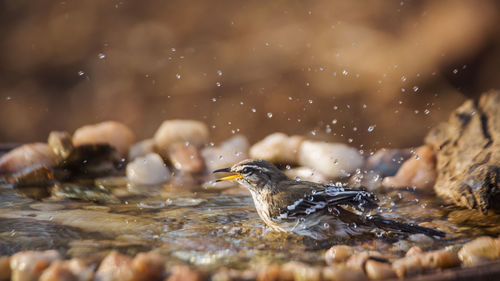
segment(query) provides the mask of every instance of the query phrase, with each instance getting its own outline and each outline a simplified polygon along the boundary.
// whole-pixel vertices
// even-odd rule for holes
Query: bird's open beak
[[[224,172],[229,173],[233,173],[233,175],[221,178],[216,180],[216,182],[225,181],[230,180],[243,178],[242,177],[240,173],[232,172],[231,172],[230,168],[222,168],[224,169],[220,169],[213,171],[213,173]]]

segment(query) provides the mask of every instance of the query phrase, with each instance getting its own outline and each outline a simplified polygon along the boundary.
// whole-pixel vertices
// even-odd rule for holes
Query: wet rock
[[[328,180],[325,176],[318,172],[313,169],[306,167],[297,167],[299,168],[288,169],[284,171],[287,176],[293,179],[298,179],[304,181],[309,181],[322,183],[326,183]]]
[[[134,142],[135,137],[133,132],[128,127],[121,123],[114,121],[107,121],[96,124],[83,126],[75,131],[73,135],[73,142],[74,146],[93,144],[107,144],[115,148],[119,152],[122,157],[126,157],[130,148]]]
[[[64,183],[55,185],[52,189],[52,199],[60,199],[65,198],[78,200],[95,202],[104,203],[117,203],[120,201],[111,194],[110,190],[101,186],[88,186],[77,184]]]
[[[73,259],[65,261],[55,261],[44,271],[40,277],[39,281],[92,281],[94,277],[94,270],[91,268],[80,259]]]
[[[181,142],[182,143],[188,143],[198,148],[207,143],[209,138],[209,131],[207,126],[203,122],[192,120],[168,120],[163,122],[154,135],[154,141],[159,154],[164,158],[168,158],[167,155],[170,145]]]
[[[313,266],[299,262],[288,262],[281,267],[280,278],[279,280],[300,280],[317,281],[321,281],[322,268]]]
[[[299,160],[299,152],[301,145],[305,138],[301,136],[288,136],[282,133],[274,133],[269,135],[262,140],[253,145],[250,149],[249,153],[251,158],[266,160],[273,163],[280,164],[298,164]]]
[[[54,250],[50,250],[46,251],[25,251],[19,252],[13,255],[10,259],[10,267],[12,272],[11,279],[13,281],[37,281],[45,269],[49,267],[51,263],[57,260],[60,260],[61,258],[58,252]]]
[[[330,248],[330,249],[326,251],[325,256],[325,260],[327,264],[334,264],[344,262],[354,253],[354,249],[352,247],[345,245],[335,245]]]
[[[373,260],[370,260],[366,261],[364,269],[369,279],[374,280],[382,280],[386,279],[395,278],[396,274],[392,268],[391,264],[386,262],[381,262]]]
[[[257,271],[253,270],[239,270],[227,268],[220,268],[216,273],[211,276],[211,280],[214,281],[231,281],[235,280],[242,281],[252,281],[257,279]]]
[[[299,156],[299,164],[305,166],[312,168],[320,172],[326,176],[333,178],[345,177],[363,165],[363,159],[356,149],[340,143],[329,143],[313,141],[304,141],[300,147]]]
[[[500,189],[500,109],[500,91],[491,91],[482,95],[477,103],[470,99],[452,113],[448,121],[431,130],[427,136],[425,142],[437,149],[437,164],[438,176],[434,189],[439,196],[459,206],[481,210],[484,214],[492,205],[498,205],[500,196],[497,196]]]
[[[160,280],[164,277],[165,273],[165,261],[164,257],[160,254],[156,252],[152,251],[153,252],[141,253],[137,254],[132,261],[132,265],[134,272],[137,277],[139,277],[134,280],[142,280],[146,281],[155,280]]]
[[[137,158],[138,157],[143,157],[147,155],[147,154],[154,153],[155,151],[155,144],[153,139],[148,139],[141,141],[132,145],[129,151],[128,158],[129,162]]]
[[[397,172],[403,163],[412,156],[410,149],[384,149],[379,150],[373,155],[368,158],[366,162],[366,169],[376,172],[385,177],[388,176],[394,176]]]
[[[435,165],[435,155],[432,147],[428,146],[421,146],[416,151],[414,157],[410,158],[409,160],[405,161],[394,177],[386,177],[383,181],[383,185],[388,188],[401,188],[412,187],[419,191],[426,192],[431,192],[437,176]]]
[[[60,181],[71,181],[77,179],[93,178],[114,175],[123,167],[122,157],[116,150],[116,149],[108,144],[89,144],[87,145],[81,145],[74,148],[68,157],[54,168],[54,176]]]
[[[30,208],[35,210],[44,211],[55,211],[64,209],[66,207],[62,204],[46,203],[34,203],[29,205]]]
[[[170,177],[170,172],[163,161],[163,160],[158,154],[154,153],[150,153],[143,157],[138,157],[133,161],[127,164],[126,170],[126,174],[129,182],[135,185],[155,185],[162,184],[168,181]]]
[[[14,149],[3,155],[0,159],[0,174],[10,174],[22,171],[24,169],[30,167],[39,167],[50,168],[54,166],[58,161],[58,157],[54,153],[48,144],[42,143],[35,143],[23,145]]]
[[[12,176],[12,180],[15,186],[19,188],[26,187],[46,187],[54,185],[54,176],[51,170],[44,167],[29,167],[16,173]]]
[[[95,274],[95,281],[108,281],[117,280],[130,281],[134,280],[135,274],[132,265],[132,258],[121,254],[115,251],[113,251],[105,257],[100,264]]]
[[[171,273],[170,276],[164,281],[201,281],[206,279],[202,273],[187,266],[175,266],[171,269]]]
[[[199,153],[197,148],[193,145],[182,142],[169,144],[169,148],[167,154],[168,158],[172,164],[176,169],[188,172],[194,173],[203,171],[205,167],[204,162]]]
[[[432,270],[452,267],[457,266],[460,264],[457,254],[450,251],[444,250],[438,250],[436,251],[426,252],[420,254],[416,253],[394,261],[392,266],[398,277],[401,278],[418,274],[426,272]]]
[[[322,273],[322,280],[327,281],[352,281],[367,280],[366,276],[364,275],[362,271],[354,270],[343,265],[339,264],[340,265],[328,266],[323,268]]]
[[[73,149],[74,148],[71,135],[67,132],[63,131],[52,131],[49,135],[48,140],[48,144],[52,149],[55,154],[61,159],[65,159],[69,156]]]
[[[500,240],[489,237],[480,237],[470,242],[466,243],[458,253],[458,256],[464,265],[470,266],[474,266],[480,264],[500,259]]]
[[[9,281],[11,277],[10,261],[10,257],[4,256],[0,256],[0,281]]]
[[[234,164],[248,158],[248,154],[249,146],[248,140],[243,135],[237,135],[223,142],[217,147],[208,147],[201,150],[201,156],[205,159],[205,163],[209,172],[217,169],[230,167]]]
[[[364,272],[366,262],[369,260],[384,261],[385,261],[385,259],[381,253],[376,251],[364,251],[353,255],[349,257],[346,263],[346,266],[356,270],[362,271]]]

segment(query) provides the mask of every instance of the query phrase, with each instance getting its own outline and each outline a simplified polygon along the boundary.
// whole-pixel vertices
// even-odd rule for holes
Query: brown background
[[[0,5],[0,142],[24,142],[44,140],[52,129],[72,131],[82,125],[110,119],[121,121],[130,126],[140,139],[150,137],[163,119],[189,118],[205,121],[211,128],[214,141],[219,141],[239,131],[253,142],[272,132],[279,131],[344,142],[369,149],[386,146],[401,147],[418,145],[430,127],[447,118],[451,110],[470,97],[490,88],[499,88],[500,39],[498,1],[335,1],[329,0],[307,1],[161,1],[157,0],[139,1],[41,1],[3,0]],[[375,125],[373,132],[368,132],[369,125]]]

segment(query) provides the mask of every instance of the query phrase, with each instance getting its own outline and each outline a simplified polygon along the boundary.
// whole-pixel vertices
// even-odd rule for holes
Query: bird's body
[[[261,219],[272,229],[277,231],[288,232],[321,240],[337,237],[344,238],[370,232],[375,233],[380,233],[384,231],[390,231],[398,233],[421,233],[431,236],[444,236],[442,232],[420,226],[389,220],[370,212],[377,207],[375,195],[361,190],[355,190],[304,181],[292,180],[276,167],[267,161],[250,159],[241,162],[230,168],[218,170],[215,172],[230,172],[235,174],[220,180],[235,180],[249,189],[252,195],[256,209]]]

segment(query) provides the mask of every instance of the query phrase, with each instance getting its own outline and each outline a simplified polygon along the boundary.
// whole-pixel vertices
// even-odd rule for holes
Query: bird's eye
[[[252,170],[250,168],[246,167],[247,168],[243,168],[241,172],[241,173],[246,174],[248,174],[252,172]]]

